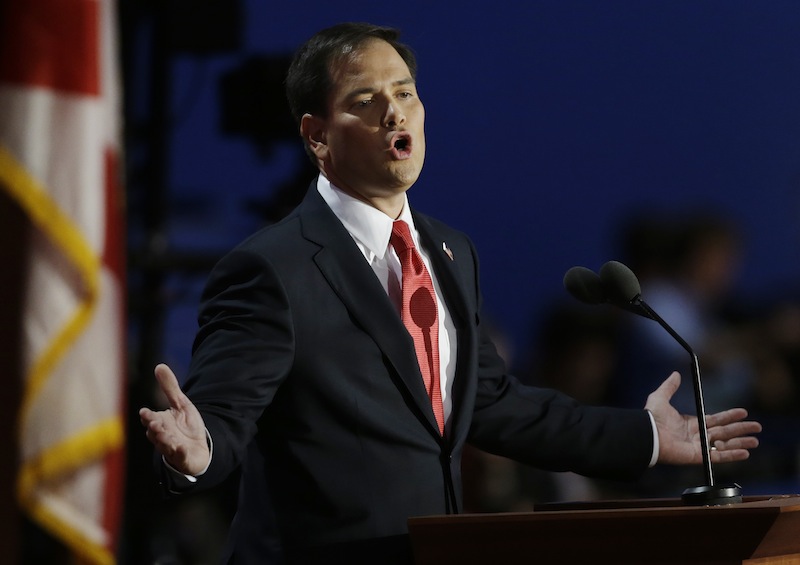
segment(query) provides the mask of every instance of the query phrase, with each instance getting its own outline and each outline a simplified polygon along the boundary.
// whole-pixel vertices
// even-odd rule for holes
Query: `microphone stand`
[[[741,487],[736,484],[725,486],[715,486],[710,456],[710,451],[706,421],[698,357],[686,341],[674,330],[643,300],[640,294],[631,299],[631,303],[643,309],[649,317],[661,325],[690,355],[695,403],[706,481],[706,485],[688,488],[682,493],[683,504],[695,506],[735,504],[742,501]]]

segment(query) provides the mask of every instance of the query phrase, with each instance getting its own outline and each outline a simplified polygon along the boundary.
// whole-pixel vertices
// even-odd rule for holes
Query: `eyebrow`
[[[375,92],[379,89],[372,87],[362,87],[349,92],[346,98],[348,100],[364,94],[370,94]],[[416,84],[415,78],[409,77],[402,79],[392,82],[393,87],[401,86],[409,84]]]

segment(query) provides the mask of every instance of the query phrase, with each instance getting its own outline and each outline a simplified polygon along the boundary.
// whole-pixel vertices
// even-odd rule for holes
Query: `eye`
[[[362,108],[370,106],[373,102],[373,100],[371,99],[364,99],[356,102],[356,106]]]

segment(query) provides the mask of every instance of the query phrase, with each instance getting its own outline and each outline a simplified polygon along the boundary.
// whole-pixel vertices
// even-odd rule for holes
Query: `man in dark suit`
[[[265,563],[274,553],[293,563],[410,562],[406,520],[412,516],[458,512],[461,504],[461,454],[465,443],[550,470],[570,470],[597,477],[635,478],[657,462],[684,464],[701,462],[696,421],[678,413],[668,404],[681,379],[674,373],[648,398],[645,411],[581,406],[555,391],[525,387],[507,373],[482,323],[478,265],[475,249],[466,235],[409,208],[406,192],[420,175],[425,153],[424,110],[415,86],[416,62],[395,31],[364,24],[345,24],[321,31],[300,49],[287,76],[287,91],[304,143],[321,171],[302,204],[283,221],[252,236],[221,260],[209,276],[185,394],[169,367],[158,365],[155,374],[171,406],[166,411],[139,411],[148,436],[163,457],[163,477],[174,493],[216,485],[236,469],[241,469],[240,504],[229,535],[229,563]],[[708,417],[715,462],[746,459],[760,427],[738,408]],[[426,310],[419,308],[417,291],[409,298],[411,284],[424,288]]]

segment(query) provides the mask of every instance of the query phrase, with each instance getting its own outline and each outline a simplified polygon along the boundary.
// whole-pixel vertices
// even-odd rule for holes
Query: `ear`
[[[300,132],[301,136],[311,150],[316,156],[318,160],[323,160],[327,155],[328,149],[326,141],[325,119],[307,113],[302,116],[300,124]]]

